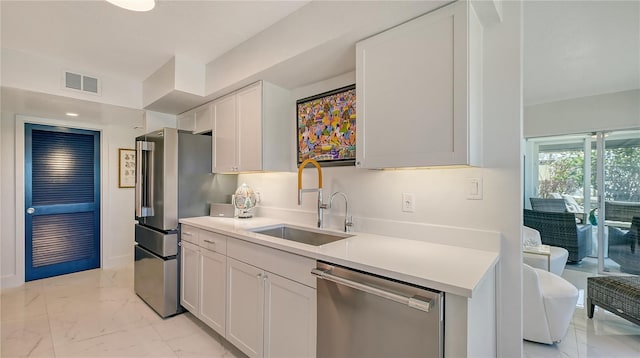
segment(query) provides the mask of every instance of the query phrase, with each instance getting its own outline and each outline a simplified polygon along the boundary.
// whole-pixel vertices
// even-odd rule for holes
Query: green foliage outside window
[[[604,156],[605,168],[605,200],[640,202],[640,147],[624,147],[607,149]],[[547,173],[542,174],[539,183],[539,197],[550,197],[552,193],[556,193],[574,195],[579,193],[584,181],[584,157],[582,151],[566,151],[558,152],[539,153],[539,169]],[[594,149],[591,154],[591,180],[592,186],[597,192],[596,172],[596,154]]]

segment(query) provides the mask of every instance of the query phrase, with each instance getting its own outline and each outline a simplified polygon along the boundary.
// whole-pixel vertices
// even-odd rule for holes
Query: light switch
[[[483,183],[482,178],[466,178],[466,184],[467,200],[483,200]]]
[[[402,211],[405,212],[415,212],[415,194],[413,193],[402,193]]]

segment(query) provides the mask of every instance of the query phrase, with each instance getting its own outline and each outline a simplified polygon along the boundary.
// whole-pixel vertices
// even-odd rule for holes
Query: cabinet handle
[[[316,268],[311,270],[311,274],[315,275],[318,278],[333,282],[339,285],[350,287],[357,290],[393,301],[404,304],[410,307],[427,312],[430,312],[432,308],[432,300],[428,298],[415,295],[411,297],[408,297],[383,289],[334,275],[330,269],[320,269]]]
[[[206,239],[203,240],[203,241],[209,244],[213,244],[215,247],[216,242]]]
[[[263,274],[262,273],[258,273],[260,274],[256,274],[258,275],[256,276],[258,279],[262,279],[263,278]]]

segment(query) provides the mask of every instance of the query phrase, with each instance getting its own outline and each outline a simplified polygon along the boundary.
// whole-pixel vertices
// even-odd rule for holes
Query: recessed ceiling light
[[[69,112],[64,113],[68,116],[73,117],[77,117],[78,115],[77,113]]]
[[[138,11],[140,12],[152,10],[155,6],[155,0],[105,0],[108,2],[119,7],[129,10],[134,11]]]

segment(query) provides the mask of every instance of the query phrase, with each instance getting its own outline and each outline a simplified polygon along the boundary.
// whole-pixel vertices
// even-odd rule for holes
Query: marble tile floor
[[[635,358],[640,357],[640,326],[634,324],[596,306],[593,319],[587,319],[585,299],[587,282],[587,277],[594,276],[594,273],[571,269],[568,265],[562,276],[577,287],[580,293],[576,308],[566,336],[560,343],[548,345],[524,341],[524,357],[530,358],[537,357],[553,357],[576,358],[592,357],[613,358]]]
[[[133,267],[128,267],[112,270],[92,270],[30,282],[20,287],[2,290],[0,298],[0,357],[6,357],[243,357],[243,354],[190,314],[186,313],[163,320],[133,293]],[[579,288],[581,295],[567,335],[559,344],[547,345],[524,341],[524,357],[640,357],[640,327],[597,307],[593,320],[587,319],[584,304],[584,291],[586,287],[586,278],[592,274],[567,268],[562,275]]]
[[[133,291],[133,265],[113,270],[92,270],[30,282],[20,287],[1,290],[0,315],[1,326],[0,357],[214,357],[244,357],[244,355],[189,313],[182,314],[163,320],[142,301]]]

